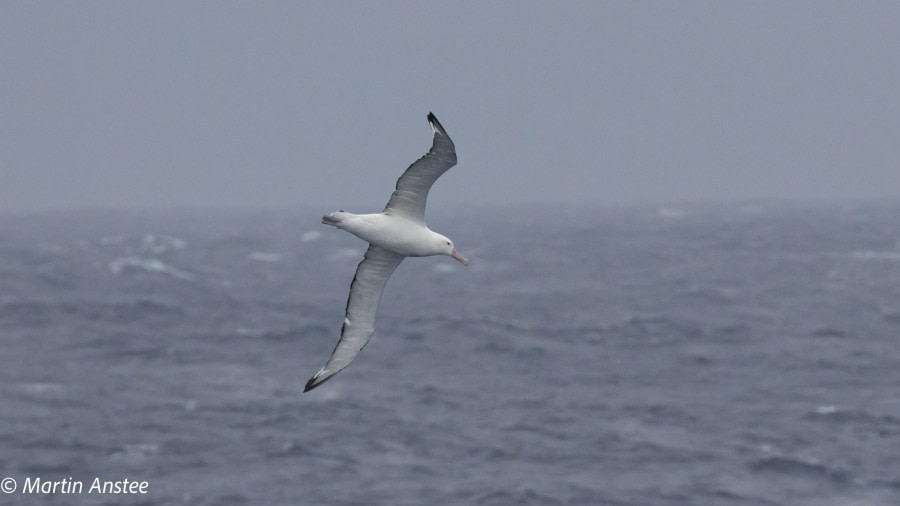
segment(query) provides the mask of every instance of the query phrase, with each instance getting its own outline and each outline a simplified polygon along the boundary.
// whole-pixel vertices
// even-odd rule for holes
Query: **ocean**
[[[527,206],[429,209],[430,226],[451,238],[472,263],[468,269],[447,257],[405,259],[387,285],[374,337],[350,367],[316,390],[302,394],[304,382],[323,365],[337,341],[350,281],[366,245],[349,234],[318,224],[324,209],[254,210],[89,211],[0,214],[0,479],[6,478],[0,504],[305,505],[728,505],[843,506],[900,504],[900,202],[875,201],[856,203],[769,202],[667,206]],[[88,492],[93,481],[146,483],[145,493]],[[57,484],[56,493],[35,489],[35,482]]]

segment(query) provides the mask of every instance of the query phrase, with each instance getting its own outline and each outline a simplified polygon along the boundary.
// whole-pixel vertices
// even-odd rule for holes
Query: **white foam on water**
[[[170,250],[179,250],[184,249],[187,245],[187,241],[183,239],[167,235],[163,235],[157,236],[153,234],[146,234],[143,239],[139,251],[150,252],[157,255]]]
[[[358,250],[354,248],[340,248],[329,255],[328,259],[333,261],[349,259],[350,258],[357,258],[361,257],[362,253]]]
[[[814,411],[815,415],[830,415],[836,413],[838,410],[837,406],[833,405],[822,405],[816,407]]]
[[[255,261],[266,262],[276,262],[281,261],[282,255],[278,253],[260,252],[253,252],[248,255],[248,258]]]
[[[151,443],[135,443],[131,444],[125,444],[122,449],[113,453],[110,458],[115,461],[125,461],[133,463],[139,463],[151,457],[158,455],[160,449],[159,444]]]
[[[122,257],[112,261],[107,265],[113,274],[118,275],[127,270],[142,270],[155,273],[166,274],[179,279],[189,280],[194,278],[193,274],[179,270],[157,259],[151,259],[139,257]]]
[[[29,382],[20,384],[20,387],[23,392],[34,395],[57,394],[63,392],[63,387],[61,384],[40,382]]]
[[[320,231],[316,230],[311,230],[301,235],[301,240],[304,242],[311,242],[320,239],[322,235]]]
[[[432,271],[437,273],[446,274],[454,272],[457,270],[457,267],[451,264],[447,263],[440,263],[436,264],[432,267]]]

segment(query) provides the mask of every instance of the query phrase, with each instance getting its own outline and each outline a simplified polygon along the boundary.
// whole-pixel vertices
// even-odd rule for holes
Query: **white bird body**
[[[339,222],[335,226],[348,232],[373,245],[383,247],[395,253],[405,256],[421,257],[443,254],[450,254],[446,247],[450,242],[448,238],[432,231],[425,225],[400,216],[389,215],[384,213],[370,214],[354,214],[342,211],[328,215]]]
[[[434,115],[429,112],[428,119],[434,134],[432,147],[427,154],[412,164],[397,181],[396,188],[383,212],[375,214],[356,214],[339,211],[322,216],[323,223],[349,232],[370,244],[364,258],[357,268],[352,282],[340,338],[329,360],[306,384],[304,392],[319,386],[347,366],[367,343],[374,332],[375,317],[382,293],[389,277],[404,258],[410,256],[448,255],[467,266],[469,262],[456,249],[448,238],[432,231],[425,224],[425,205],[430,187],[441,175],[456,164],[455,146]]]

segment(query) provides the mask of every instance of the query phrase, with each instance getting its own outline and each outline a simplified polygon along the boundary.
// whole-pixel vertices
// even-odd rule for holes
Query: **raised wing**
[[[457,158],[454,144],[433,113],[428,113],[428,120],[434,132],[433,145],[429,152],[411,165],[397,181],[396,188],[384,210],[385,214],[399,215],[419,223],[425,224],[425,211],[427,196],[432,185],[440,176],[457,163]]]
[[[358,266],[352,282],[346,308],[344,323],[341,330],[341,336],[328,361],[306,384],[304,392],[317,387],[335,375],[349,364],[366,344],[374,332],[374,325],[377,309],[385,286],[392,273],[405,257],[376,246],[370,246],[363,259]]]

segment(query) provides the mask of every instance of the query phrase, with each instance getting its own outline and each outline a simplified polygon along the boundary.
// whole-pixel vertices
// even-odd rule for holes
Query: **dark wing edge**
[[[457,157],[454,143],[434,114],[430,111],[427,118],[434,132],[432,147],[429,152],[411,164],[397,180],[394,191],[383,212],[389,214],[394,207],[401,207],[404,203],[416,208],[415,217],[424,221],[424,209],[428,191],[433,183],[445,172],[457,164]]]
[[[434,112],[429,112],[427,116],[427,120],[432,126],[435,129],[442,135],[449,139],[449,137],[441,124],[433,113]],[[451,143],[452,145],[452,140]]]
[[[405,257],[375,246],[370,246],[363,259],[359,264],[351,284],[346,306],[344,323],[341,328],[341,336],[326,364],[313,376],[309,379],[304,388],[305,393],[323,384],[349,365],[358,353],[363,349],[374,332],[374,319],[385,286],[392,273]],[[366,275],[369,268],[380,270],[374,278]],[[354,289],[369,292],[365,294],[360,294],[362,301],[354,296]],[[371,321],[369,326],[359,326],[368,316]],[[357,348],[353,348],[352,339],[362,343]],[[355,329],[352,323],[355,319],[358,323]],[[350,313],[360,311],[360,316]],[[328,367],[334,365],[338,365],[333,370]],[[370,299],[366,300],[365,295],[369,295]],[[359,318],[365,319],[359,323]]]

